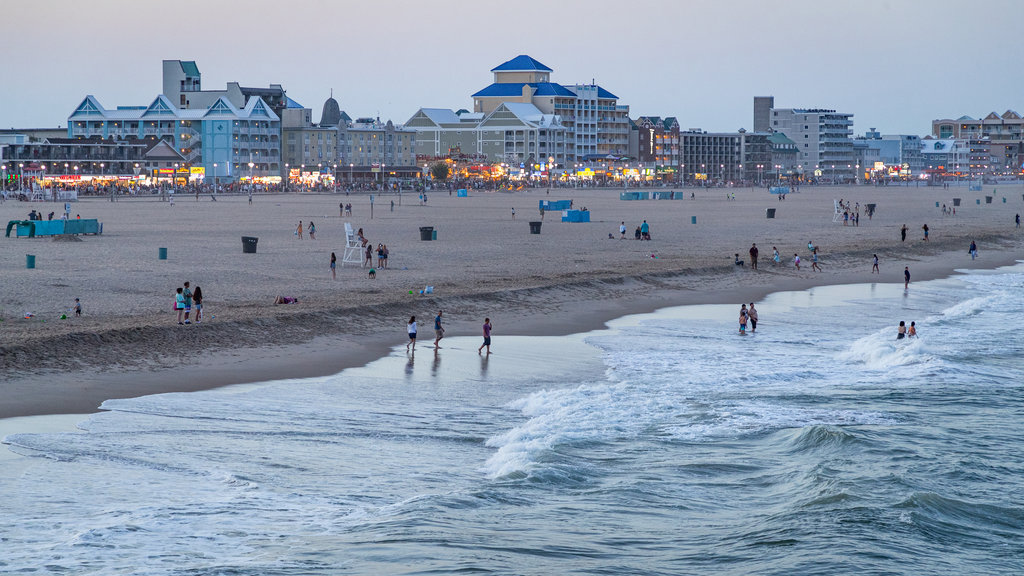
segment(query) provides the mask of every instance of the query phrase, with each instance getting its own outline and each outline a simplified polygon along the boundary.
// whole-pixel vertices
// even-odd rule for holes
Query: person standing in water
[[[900,321],[898,328],[897,340],[904,339],[906,336],[906,327],[904,321]]]
[[[415,316],[411,316],[408,323],[407,328],[409,342],[407,344],[407,352],[411,349],[414,353],[417,334],[417,325],[416,321]]]
[[[873,254],[873,258],[872,273],[880,273],[878,264],[879,260],[877,254]]]
[[[482,345],[478,349],[478,353],[479,355],[486,346],[487,352],[488,356],[491,352],[490,350],[491,340],[491,332],[492,326],[489,318],[485,318],[485,321],[482,327],[483,335],[483,341]]]
[[[746,334],[746,328],[749,317],[746,307],[746,304],[742,304],[739,316],[739,334]]]
[[[442,325],[442,319],[443,311],[440,310],[434,320],[435,342],[435,349],[440,349],[439,342],[444,336],[444,329]]]
[[[907,332],[907,336],[908,338],[912,338],[917,336],[916,326],[915,322],[912,321],[909,327]]]
[[[907,289],[908,288],[911,277],[911,275],[909,271],[909,268],[905,266],[904,274],[905,278],[905,289]]]
[[[755,308],[754,302],[751,302],[749,306],[748,313],[748,317],[750,322],[751,328],[751,333],[756,332],[756,328],[758,319],[758,314]]]

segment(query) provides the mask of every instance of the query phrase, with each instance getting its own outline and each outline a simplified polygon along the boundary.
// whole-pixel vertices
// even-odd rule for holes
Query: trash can
[[[159,248],[158,249],[158,259],[161,260],[167,260],[167,248],[165,247],[161,247]]]
[[[432,230],[431,235],[431,239],[432,241],[436,241],[437,239],[437,230]]]
[[[257,249],[258,237],[252,237],[242,236],[242,245],[243,253],[256,253]]]
[[[697,218],[696,216],[692,216],[691,218],[691,222],[692,224],[696,224],[697,222]]]
[[[993,197],[991,196],[985,196],[985,200],[986,204],[990,204],[992,203]]]
[[[766,211],[766,217],[769,219],[773,219],[775,218],[776,210],[775,208],[767,208]]]
[[[531,234],[541,234],[541,229],[542,221],[529,221],[530,231]]]
[[[959,198],[953,198],[953,206],[955,207],[959,207],[961,204],[961,199]]]
[[[429,241],[433,240],[433,226],[428,226],[419,228],[420,232],[420,237],[421,241]]]
[[[35,267],[35,255],[27,254],[26,255],[26,268],[29,269],[34,269]]]

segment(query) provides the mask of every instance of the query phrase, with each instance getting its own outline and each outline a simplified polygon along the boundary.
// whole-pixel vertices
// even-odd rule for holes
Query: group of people
[[[308,227],[308,235],[311,240],[315,240],[316,228],[314,223],[310,220]],[[303,239],[303,222],[300,220],[294,233],[299,240]]]
[[[177,287],[174,298],[174,308],[176,312],[178,325],[185,325],[192,323],[190,316],[193,308],[195,306],[195,323],[200,323],[203,317],[202,310],[203,296],[201,288],[197,285],[194,291],[190,288],[190,281],[185,281],[182,287]]]
[[[644,240],[651,241],[650,230],[650,226],[645,219],[641,224],[637,226],[634,232],[634,240]],[[619,225],[620,239],[626,239],[626,234],[627,228],[623,220]],[[612,237],[610,233],[608,237]]]
[[[912,321],[908,327],[906,326],[905,321],[900,321],[898,326],[897,341],[906,338],[912,338],[917,336],[916,324]]]
[[[414,354],[418,331],[416,316],[412,315],[409,320],[407,326],[408,341],[406,346],[407,352],[412,351]],[[439,344],[444,336],[445,330],[442,323],[443,317],[443,310],[439,310],[434,319],[434,332],[435,336],[434,347],[436,351],[441,348]],[[486,348],[487,354],[490,355],[491,335],[492,326],[489,318],[485,318],[482,328],[483,336],[483,342],[478,349],[478,355]]]
[[[923,237],[924,242],[929,240],[929,234],[930,230],[927,224],[922,225]],[[901,228],[901,242],[905,242],[907,236],[908,228],[905,223]]]
[[[758,314],[753,302],[751,302],[748,309],[747,304],[742,304],[739,315],[739,334],[746,334],[747,326],[749,322],[751,328],[750,333],[755,332],[758,319]]]

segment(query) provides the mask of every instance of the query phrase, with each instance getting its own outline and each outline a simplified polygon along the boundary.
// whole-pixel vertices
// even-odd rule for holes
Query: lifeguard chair
[[[345,222],[346,242],[344,249],[342,261],[342,266],[346,263],[352,263],[361,265],[363,261],[362,249],[362,245],[352,228],[351,223]]]

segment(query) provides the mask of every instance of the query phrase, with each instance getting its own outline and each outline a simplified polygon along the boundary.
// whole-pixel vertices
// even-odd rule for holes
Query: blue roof
[[[472,97],[516,97],[522,95],[522,89],[525,83],[494,83],[472,95]],[[564,87],[559,84],[553,83],[530,83],[528,84],[536,89],[534,96],[562,96],[575,97],[575,93]]]
[[[502,71],[546,71],[551,72],[553,70],[533,58],[526,55],[520,55],[492,69],[491,72]]]
[[[286,104],[287,102],[286,108],[292,109],[299,108],[299,109],[304,108],[303,106],[295,101],[289,97],[286,96]]]
[[[598,87],[598,98],[607,99],[618,99],[618,97],[606,90],[599,86]]]

